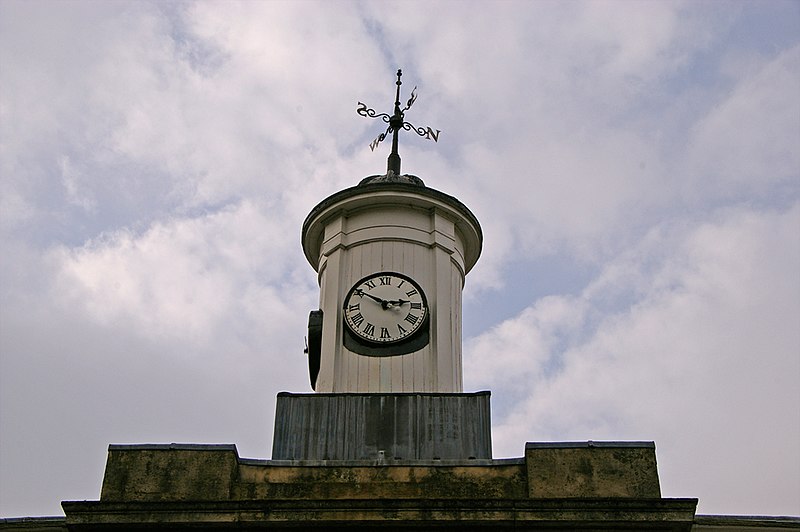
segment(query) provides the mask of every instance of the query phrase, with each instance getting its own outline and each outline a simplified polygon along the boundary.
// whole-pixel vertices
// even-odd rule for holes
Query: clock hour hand
[[[406,303],[409,303],[410,301],[400,299],[398,300],[393,300],[386,302],[393,306],[401,306]]]

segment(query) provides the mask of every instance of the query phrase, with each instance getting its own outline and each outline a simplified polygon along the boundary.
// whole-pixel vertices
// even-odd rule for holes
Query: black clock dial
[[[425,295],[421,287],[409,277],[398,273],[388,272],[374,273],[362,279],[351,288],[344,301],[343,311],[345,324],[353,334],[360,340],[379,345],[389,345],[405,341],[413,337],[427,321],[429,311]]]

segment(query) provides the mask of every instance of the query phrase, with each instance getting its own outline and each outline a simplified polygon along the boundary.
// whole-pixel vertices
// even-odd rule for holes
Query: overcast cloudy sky
[[[408,121],[442,130],[438,144],[408,135],[401,139],[403,170],[468,204],[484,226],[484,255],[466,280],[464,312],[465,390],[492,390],[495,457],[523,456],[525,441],[655,440],[664,497],[699,497],[699,513],[800,514],[800,2],[388,2],[93,2],[0,0],[0,239],[0,516],[58,515],[61,500],[98,499],[108,443],[236,443],[241,457],[270,458],[275,395],[281,391],[310,392],[302,349],[308,311],[317,306],[318,286],[299,244],[302,220],[321,199],[370,175],[385,172],[388,146],[368,150],[383,124],[356,115],[357,101],[390,112],[396,68],[404,68],[404,90],[420,87]]]

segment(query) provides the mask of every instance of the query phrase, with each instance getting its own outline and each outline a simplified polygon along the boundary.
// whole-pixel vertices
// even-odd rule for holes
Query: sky
[[[270,458],[276,393],[310,391],[303,345],[309,311],[318,307],[317,276],[303,256],[299,234],[305,217],[322,198],[385,171],[389,145],[368,149],[384,124],[356,114],[358,101],[384,113],[392,110],[396,69],[403,68],[403,96],[418,87],[408,122],[441,130],[438,142],[401,134],[402,170],[463,201],[482,222],[483,255],[467,277],[464,292],[464,390],[491,390],[494,457],[521,457],[527,441],[655,440],[663,497],[699,497],[698,514],[800,515],[800,1],[571,1],[101,2],[0,0],[0,516],[61,515],[60,500],[98,500],[109,443],[235,443],[242,458]]]

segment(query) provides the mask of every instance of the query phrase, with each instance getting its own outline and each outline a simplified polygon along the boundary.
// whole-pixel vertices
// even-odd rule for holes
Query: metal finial
[[[396,84],[397,86],[396,101],[395,103],[396,107],[399,107],[400,91],[400,87],[402,84],[401,78],[402,76],[402,70],[398,68],[397,75],[397,79]]]
[[[396,83],[397,87],[394,108],[394,114],[391,116],[386,113],[378,113],[361,102],[358,102],[357,113],[362,116],[372,118],[380,118],[389,125],[386,131],[382,133],[369,144],[372,151],[383,141],[390,132],[392,133],[392,150],[388,158],[387,167],[387,174],[392,173],[399,176],[401,159],[398,153],[398,134],[400,130],[413,131],[429,140],[437,142],[441,130],[434,130],[430,127],[423,128],[414,126],[408,122],[404,121],[404,113],[411,108],[417,97],[415,86],[405,107],[401,108],[400,97],[402,70],[398,69]]]

